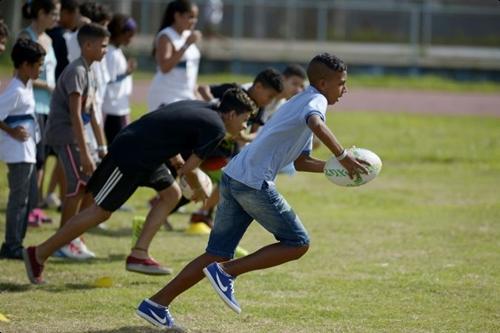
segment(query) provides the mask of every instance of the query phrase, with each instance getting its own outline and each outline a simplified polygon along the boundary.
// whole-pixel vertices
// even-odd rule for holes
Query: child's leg
[[[89,229],[108,219],[112,213],[105,210],[95,204],[93,205],[74,216],[70,219],[52,236],[44,242],[37,246],[36,249],[37,258],[39,263],[43,263],[55,251],[79,236]]]
[[[41,202],[43,199],[43,186],[45,175],[45,171],[47,155],[48,151],[47,146],[43,138],[36,144],[36,158],[37,178],[38,194],[38,198]],[[46,126],[48,115],[44,114],[36,113],[36,117],[40,132],[40,133],[44,133]]]
[[[22,254],[22,243],[25,235],[29,212],[36,204],[37,199],[36,174],[36,169],[35,164],[29,163],[8,163],[8,176],[9,194],[6,215],[6,222],[5,239],[1,251],[3,256],[15,258]],[[30,199],[30,194],[35,190],[35,197]]]
[[[149,299],[159,304],[166,306],[170,304],[172,300],[186,290],[190,288],[204,278],[203,268],[215,261],[218,262],[229,259],[222,257],[213,255],[206,253],[204,253],[186,265],[182,271],[162,289]]]
[[[131,255],[137,258],[144,259],[149,258],[148,250],[154,236],[158,231],[170,212],[175,208],[181,197],[181,192],[177,183],[173,182],[170,186],[163,190],[158,192],[159,199],[155,205],[150,210],[146,218],[146,220],[140,235],[131,253]]]
[[[62,228],[67,222],[71,218],[77,214],[80,209],[81,202],[84,196],[84,189],[79,189],[78,192],[70,196],[66,196],[63,203],[61,214],[60,227]]]
[[[47,197],[52,194],[52,195],[56,192],[56,187],[59,186],[59,198],[64,198],[65,196],[66,191],[66,187],[64,175],[64,170],[63,172],[62,166],[57,156],[55,156],[56,160],[56,162],[53,170],[52,171],[47,192]]]
[[[280,243],[276,243],[264,247],[253,253],[238,259],[234,259],[220,264],[225,272],[234,277],[247,272],[255,270],[270,268],[299,258],[306,253],[308,249],[308,245],[300,246],[290,246]]]
[[[266,246],[251,254],[241,258],[225,262],[220,265],[225,272],[234,277],[253,270],[269,268],[301,257],[308,250],[309,238],[306,231],[297,215],[283,197],[277,191],[275,187],[266,183],[260,190],[255,190],[225,176],[222,180],[231,187],[231,192],[243,211],[274,235],[280,242]],[[225,212],[221,214],[217,212],[214,232],[232,216]],[[214,253],[213,247],[212,235],[207,249]],[[224,199],[224,192],[221,188],[221,195]]]
[[[60,223],[61,227],[80,210],[80,206],[84,195],[84,187],[87,183],[89,177],[81,172],[80,165],[81,167],[79,152],[76,145],[55,146],[54,148],[57,153],[59,161],[61,164],[66,182],[67,188],[67,192],[63,204],[61,215],[61,221]]]
[[[221,201],[218,207],[215,224],[212,230],[207,248],[207,252],[196,258],[190,263],[170,282],[161,290],[150,299],[159,304],[167,306],[176,297],[183,292],[191,287],[203,278],[203,268],[215,261],[220,262],[233,257],[234,250],[253,219],[245,212],[234,198],[229,188],[228,182],[223,179],[220,188],[220,193]]]

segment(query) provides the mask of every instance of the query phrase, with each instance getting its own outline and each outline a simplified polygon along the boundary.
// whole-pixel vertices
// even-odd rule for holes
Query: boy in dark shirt
[[[193,170],[215,149],[227,133],[235,136],[246,127],[246,123],[256,106],[242,89],[231,89],[224,96],[219,107],[204,102],[196,101],[183,101],[171,104],[145,115],[122,130],[116,137],[109,150],[109,154],[105,157],[92,176],[87,186],[94,198],[94,204],[69,220],[57,233],[41,244],[35,247],[29,247],[23,254],[29,280],[35,284],[43,283],[43,264],[52,253],[60,247],[89,229],[103,222],[131,196],[140,185],[156,189],[160,198],[158,203],[151,208],[140,236],[127,261],[127,269],[149,274],[164,274],[167,269],[162,267],[148,255],[149,244],[170,211],[175,207],[181,196],[181,190],[164,163],[168,160],[177,168],[178,175],[185,175],[188,183],[194,190],[193,197],[194,201],[206,199],[207,195],[202,188]],[[186,162],[181,158],[180,153],[192,152]]]

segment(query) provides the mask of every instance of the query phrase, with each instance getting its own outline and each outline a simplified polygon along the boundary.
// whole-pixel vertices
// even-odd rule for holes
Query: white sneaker
[[[64,258],[72,259],[77,260],[85,260],[90,259],[95,257],[95,254],[89,250],[86,246],[81,240],[80,238],[76,238],[76,239],[72,241],[68,244],[64,246],[57,251],[58,255]]]
[[[47,206],[48,207],[54,209],[59,207],[60,205],[61,207],[61,201],[58,196],[54,193],[53,192],[48,194],[44,201]]]
[[[74,240],[73,240],[80,249],[80,251],[90,259],[90,258],[94,258],[96,257],[95,253],[88,249],[88,248],[84,242],[80,237],[79,237]]]

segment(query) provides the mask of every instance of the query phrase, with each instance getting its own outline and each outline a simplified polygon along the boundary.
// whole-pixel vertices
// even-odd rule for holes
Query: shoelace
[[[170,313],[168,307],[166,307],[164,308],[166,317],[169,322],[170,325],[173,325],[174,321],[173,318]]]
[[[229,285],[230,291],[233,296],[234,293],[234,280],[231,279]]]

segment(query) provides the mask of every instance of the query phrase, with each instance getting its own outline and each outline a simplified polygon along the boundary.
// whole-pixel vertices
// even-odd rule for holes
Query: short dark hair
[[[254,80],[253,84],[259,83],[265,88],[270,88],[275,90],[276,92],[280,93],[284,90],[283,84],[283,80],[282,76],[278,71],[273,68],[267,68],[259,73]]]
[[[61,6],[61,11],[64,10],[71,13],[75,13],[78,9],[79,12],[80,2],[79,0],[60,0]]]
[[[79,45],[82,46],[85,42],[101,38],[109,37],[111,35],[110,34],[106,28],[96,23],[90,23],[84,25],[79,29],[78,34],[77,36]]]
[[[41,45],[34,41],[30,39],[24,38],[19,38],[14,45],[11,52],[11,58],[14,64],[14,68],[18,68],[24,63],[33,64],[37,62],[44,57],[46,53],[44,49]]]
[[[224,93],[223,97],[218,110],[222,113],[227,113],[234,110],[237,114],[241,114],[246,112],[255,113],[258,109],[254,101],[251,99],[246,91],[240,88],[231,88]]]
[[[315,56],[310,62],[307,69],[307,75],[311,83],[314,83],[321,79],[325,77],[325,67],[333,71],[338,72],[343,72],[347,70],[347,66],[341,59],[334,55],[329,53],[322,53]]]
[[[288,64],[284,70],[283,69],[282,75],[287,78],[292,76],[296,76],[301,78],[305,80],[307,77],[306,71],[305,70],[301,65],[297,64]]]
[[[80,14],[88,18],[95,23],[100,23],[104,21],[108,21],[111,20],[112,14],[110,10],[106,5],[101,4],[94,2],[88,1],[80,5]]]

